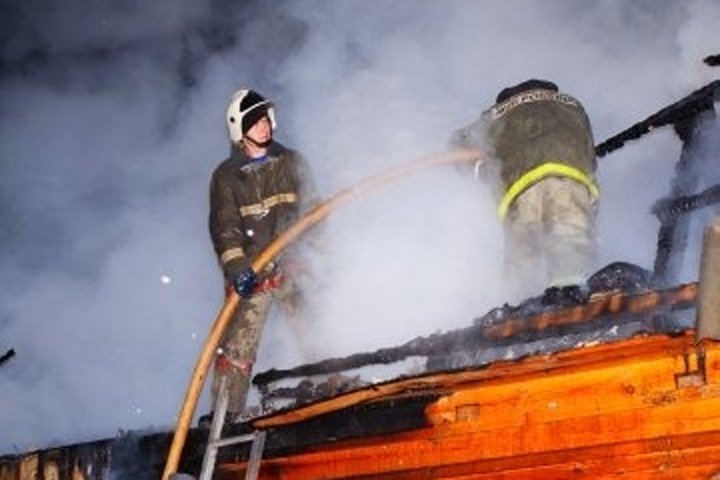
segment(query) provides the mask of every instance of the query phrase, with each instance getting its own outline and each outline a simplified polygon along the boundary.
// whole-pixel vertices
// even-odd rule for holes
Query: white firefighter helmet
[[[244,133],[266,114],[269,118],[271,126],[274,130],[276,126],[274,111],[274,104],[266,99],[255,91],[250,89],[240,89],[233,94],[227,108],[226,117],[229,136],[233,143],[237,143],[241,141]]]

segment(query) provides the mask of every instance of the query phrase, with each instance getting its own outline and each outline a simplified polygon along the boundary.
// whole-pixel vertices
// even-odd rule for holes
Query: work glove
[[[235,290],[241,297],[246,299],[251,297],[257,285],[257,276],[255,272],[252,268],[247,268],[246,270],[232,279],[232,283]]]

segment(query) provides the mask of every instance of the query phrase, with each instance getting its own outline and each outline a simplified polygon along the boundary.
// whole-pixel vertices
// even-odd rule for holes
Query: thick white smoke
[[[229,151],[222,116],[229,95],[240,86],[253,86],[278,103],[279,140],[302,151],[313,164],[320,188],[325,197],[393,164],[442,150],[452,130],[475,119],[502,88],[530,77],[551,79],[585,103],[599,142],[719,76],[701,60],[720,51],[720,5],[712,0],[583,2],[374,0],[279,2],[49,2],[36,0],[3,3],[0,70],[0,354],[12,347],[18,355],[0,367],[0,454],[111,436],[118,430],[172,427],[198,352],[222,301],[221,281],[207,234],[207,188],[210,172]],[[320,314],[313,334],[317,357],[345,355],[401,343],[416,336],[457,328],[505,301],[500,284],[501,237],[489,191],[459,167],[427,172],[364,197],[332,215],[325,227],[330,246],[318,262]],[[599,219],[600,265],[622,259],[652,268],[658,224],[648,209],[668,191],[681,144],[668,129],[656,132],[599,161],[603,195]],[[258,367],[289,366],[301,359],[289,327],[274,318],[266,331]]]

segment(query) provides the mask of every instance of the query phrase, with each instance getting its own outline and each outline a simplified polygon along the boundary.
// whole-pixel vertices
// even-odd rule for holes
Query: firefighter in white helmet
[[[283,259],[272,262],[260,272],[252,271],[251,262],[268,244],[298,218],[301,212],[316,200],[315,188],[308,164],[299,153],[286,147],[273,139],[276,124],[274,104],[252,89],[241,89],[233,94],[227,107],[226,120],[231,146],[230,156],[213,171],[210,187],[210,205],[209,226],[212,243],[223,272],[228,294],[233,289],[243,298],[221,344],[220,353],[216,359],[211,392],[213,405],[216,401],[221,378],[225,376],[229,391],[228,420],[236,417],[244,411],[253,366],[261,336],[273,299],[297,298],[295,291],[290,294],[288,285],[297,286],[296,282],[288,282],[288,269],[283,267]],[[200,424],[209,424],[210,414],[200,418]]]

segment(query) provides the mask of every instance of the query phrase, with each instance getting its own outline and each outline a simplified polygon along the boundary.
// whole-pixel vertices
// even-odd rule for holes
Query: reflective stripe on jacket
[[[210,186],[210,204],[209,227],[214,248],[225,275],[229,279],[241,273],[268,244],[298,218],[301,212],[315,196],[314,184],[310,176],[309,168],[301,155],[274,141],[269,147],[267,157],[260,161],[254,161],[237,148],[233,146],[230,157],[220,164],[213,173]]]
[[[557,162],[548,162],[530,170],[517,179],[506,191],[499,204],[497,211],[500,218],[504,219],[507,214],[508,210],[516,198],[528,188],[537,182],[545,178],[553,176],[569,178],[585,185],[593,196],[598,198],[600,193],[599,188],[593,179],[580,170],[569,165]]]
[[[497,212],[504,217],[513,202],[522,192],[535,183],[549,176],[558,176],[570,178],[587,186],[593,195],[600,195],[595,179],[596,161],[592,132],[589,120],[581,104],[570,95],[546,90],[531,90],[519,93],[496,105],[484,114],[489,125],[488,132],[489,142],[492,147],[491,158],[497,162],[503,191]]]

